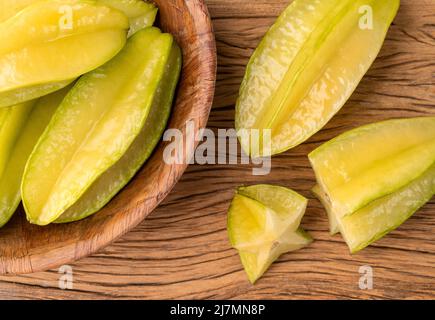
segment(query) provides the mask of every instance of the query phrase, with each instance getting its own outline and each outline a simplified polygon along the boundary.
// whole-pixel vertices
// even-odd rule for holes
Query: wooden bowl
[[[135,227],[148,216],[167,195],[185,171],[187,165],[168,165],[163,162],[163,151],[166,144],[162,142],[155,151],[152,157],[126,188],[98,213],[84,220],[68,224],[43,227],[32,225],[27,222],[21,207],[14,217],[4,228],[0,229],[0,274],[17,274],[41,271],[60,266],[94,253]],[[159,24],[164,31],[172,33],[183,50],[183,70],[176,101],[168,127],[181,130],[186,137],[186,123],[191,120],[195,125],[195,132],[206,126],[213,99],[216,75],[216,50],[210,17],[203,0],[153,0],[159,7]]]

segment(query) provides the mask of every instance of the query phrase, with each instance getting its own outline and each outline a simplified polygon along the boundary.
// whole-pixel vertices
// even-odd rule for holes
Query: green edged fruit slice
[[[19,121],[18,134],[9,152],[6,156],[7,160],[5,168],[0,176],[0,227],[7,223],[17,208],[21,200],[20,188],[25,165],[31,152],[36,144],[39,138],[48,124],[52,116],[71,87],[66,88],[46,96],[38,100],[29,102],[12,108],[24,110],[23,117],[24,121]],[[2,108],[0,112],[1,113],[9,108]]]
[[[421,118],[399,119],[391,120],[368,125],[347,132],[324,144],[308,155],[316,176],[318,183],[327,196],[332,210],[340,217],[349,215],[377,199],[392,193],[408,184],[419,177],[435,163],[435,117],[419,117]]]
[[[149,157],[163,134],[170,113],[173,100],[181,69],[181,51],[177,44],[174,42],[164,75],[155,94],[154,99],[145,124],[140,133],[127,151],[119,161],[99,177],[80,199],[63,213],[54,223],[64,223],[76,221],[84,218],[98,211],[112,199],[131,179]]]
[[[63,101],[31,155],[25,170],[22,187],[23,204],[30,222],[41,225],[45,225],[58,219],[64,212],[78,201],[94,183],[97,179],[121,159],[141,132],[149,115],[156,91],[164,74],[173,45],[172,35],[162,33],[156,28],[146,28],[131,37],[122,52],[105,65],[83,76],[76,84]]]
[[[255,157],[272,155],[285,151],[302,143],[319,130],[338,112],[348,99],[378,54],[390,25],[394,18],[399,7],[399,0],[333,0],[329,1],[311,0],[295,0],[281,15],[265,36],[253,54],[248,65],[236,106],[236,114],[235,125],[238,130],[246,129],[271,130],[271,148],[262,144],[262,134],[251,136],[258,141],[240,140],[245,153]],[[258,147],[251,149],[253,145]]]
[[[125,44],[129,22],[127,17],[120,11],[92,1],[76,0],[54,0],[36,2],[26,7],[19,13],[0,24],[0,32],[2,39],[0,46],[0,97],[9,97],[15,95],[18,89],[34,88],[40,85],[53,84],[57,82],[69,81],[100,66],[115,56]],[[40,94],[47,94],[46,87]],[[59,88],[55,85],[53,91]]]
[[[256,185],[258,186],[242,187],[237,190],[228,213],[228,230],[230,241],[233,247],[238,250],[243,265],[251,283],[255,283],[278,257],[284,253],[302,248],[312,242],[312,238],[299,227],[300,222],[306,208],[307,200],[293,191],[285,188],[268,185]]]

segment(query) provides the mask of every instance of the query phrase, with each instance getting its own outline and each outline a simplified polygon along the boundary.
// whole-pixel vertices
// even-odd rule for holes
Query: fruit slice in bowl
[[[143,221],[164,199],[182,175],[188,164],[187,160],[180,164],[165,163],[163,156],[164,151],[169,142],[159,142],[148,161],[128,184],[97,214],[77,222],[65,224],[57,224],[41,227],[27,223],[21,208],[8,224],[0,230],[0,273],[25,273],[44,270],[68,263],[93,253],[110,243]],[[179,130],[185,137],[187,134],[187,122],[194,124],[194,134],[206,126],[213,98],[216,75],[216,51],[210,18],[204,2],[199,0],[189,1],[178,0],[174,1],[158,0],[154,2],[159,9],[159,26],[165,32],[171,33],[180,47],[183,55],[183,65],[180,82],[176,92],[175,101],[169,120],[167,128]]]

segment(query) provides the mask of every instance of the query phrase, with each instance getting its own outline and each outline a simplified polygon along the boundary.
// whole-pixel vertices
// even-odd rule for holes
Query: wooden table
[[[62,290],[58,288],[59,272],[55,270],[29,275],[0,277],[0,298],[12,299],[27,298],[87,298],[91,299],[122,298],[167,299],[177,298],[262,299],[312,299],[385,298],[390,299],[435,298],[435,201],[431,202],[397,230],[357,255],[351,256],[340,236],[330,236],[324,210],[309,190],[315,182],[306,155],[321,143],[353,127],[383,119],[435,114],[435,2],[431,0],[402,0],[401,8],[380,55],[346,106],[325,128],[306,143],[273,159],[272,174],[262,177],[252,176],[251,166],[235,165],[192,165],[167,200],[141,225],[101,252],[71,265],[73,273],[73,290]],[[309,207],[302,224],[316,240],[312,245],[300,251],[284,255],[255,286],[249,285],[236,253],[229,245],[226,230],[226,213],[236,185],[261,183],[282,184],[294,189],[310,199]],[[209,127],[213,129],[233,127],[234,103],[248,58],[269,26],[287,4],[288,0],[207,0],[214,21],[219,57],[218,81],[214,108],[210,116]],[[360,267],[367,265],[373,268],[373,290],[359,290]]]

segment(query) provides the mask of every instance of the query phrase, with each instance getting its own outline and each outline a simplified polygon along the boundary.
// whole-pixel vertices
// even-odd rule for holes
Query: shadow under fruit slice
[[[53,84],[57,82],[69,81],[104,64],[119,52],[125,44],[127,31],[129,26],[128,19],[122,12],[96,2],[77,0],[66,0],[60,1],[54,0],[37,2],[26,7],[18,14],[0,24],[0,32],[2,39],[0,46],[0,101],[3,96],[10,97],[19,89],[34,88],[40,85]],[[42,90],[40,94],[48,94],[47,90]],[[54,85],[53,90],[59,89]]]
[[[31,155],[26,167],[22,187],[23,204],[30,222],[41,225],[45,225],[56,220],[70,207],[79,200],[98,178],[121,159],[142,130],[150,111],[156,91],[164,74],[173,43],[172,35],[162,33],[156,28],[149,28],[136,33],[128,42],[124,49],[113,59],[103,66],[87,74],[80,79],[63,101]]]
[[[60,216],[54,223],[65,223],[80,220],[98,211],[110,201],[131,179],[150,156],[161,137],[163,133],[170,114],[172,104],[181,69],[181,51],[177,44],[174,42],[164,75],[155,94],[154,99],[145,124],[142,130],[127,151],[119,161],[99,177],[80,199]]]
[[[335,115],[348,99],[376,57],[382,45],[388,29],[399,7],[399,0],[333,0],[329,1],[311,0],[295,0],[281,15],[268,32],[250,59],[242,85],[236,107],[236,129],[246,129],[271,130],[272,140],[270,149],[264,146],[261,137],[249,145],[246,141],[241,141],[242,147],[246,153],[255,157],[269,155],[262,154],[261,150],[270,150],[272,155],[285,151],[300,144],[319,130]],[[249,148],[252,144],[259,145],[260,155]],[[366,16],[373,18],[373,26],[367,25]]]
[[[238,188],[231,204],[228,214],[228,232],[232,246],[239,251],[241,260],[250,281],[254,284],[278,257],[284,253],[302,248],[312,242],[312,238],[299,227],[300,222],[305,212],[307,200],[293,191],[282,187],[267,185],[258,185]]]
[[[434,165],[419,177],[404,187],[391,194],[385,196],[375,200],[352,214],[344,217],[337,216],[328,204],[325,194],[320,192],[318,196],[324,204],[329,216],[337,226],[352,253],[358,252],[398,227],[403,223],[434,196],[435,192],[435,165]]]
[[[0,227],[7,223],[17,208],[21,200],[20,187],[25,165],[31,152],[50,120],[55,111],[71,87],[67,87],[57,92],[36,100],[12,107],[0,109],[0,114],[8,111],[8,109],[20,114],[19,119],[10,116],[9,120],[15,123],[15,129],[18,134],[13,140],[12,146],[9,147],[9,152],[2,154],[2,158],[6,159],[4,169],[0,175]]]
[[[318,184],[326,195],[332,210],[338,217],[349,215],[373,201],[400,189],[419,177],[435,163],[435,117],[421,117],[417,118],[390,120],[364,126],[347,132],[324,144],[309,154],[309,159],[315,172]]]

